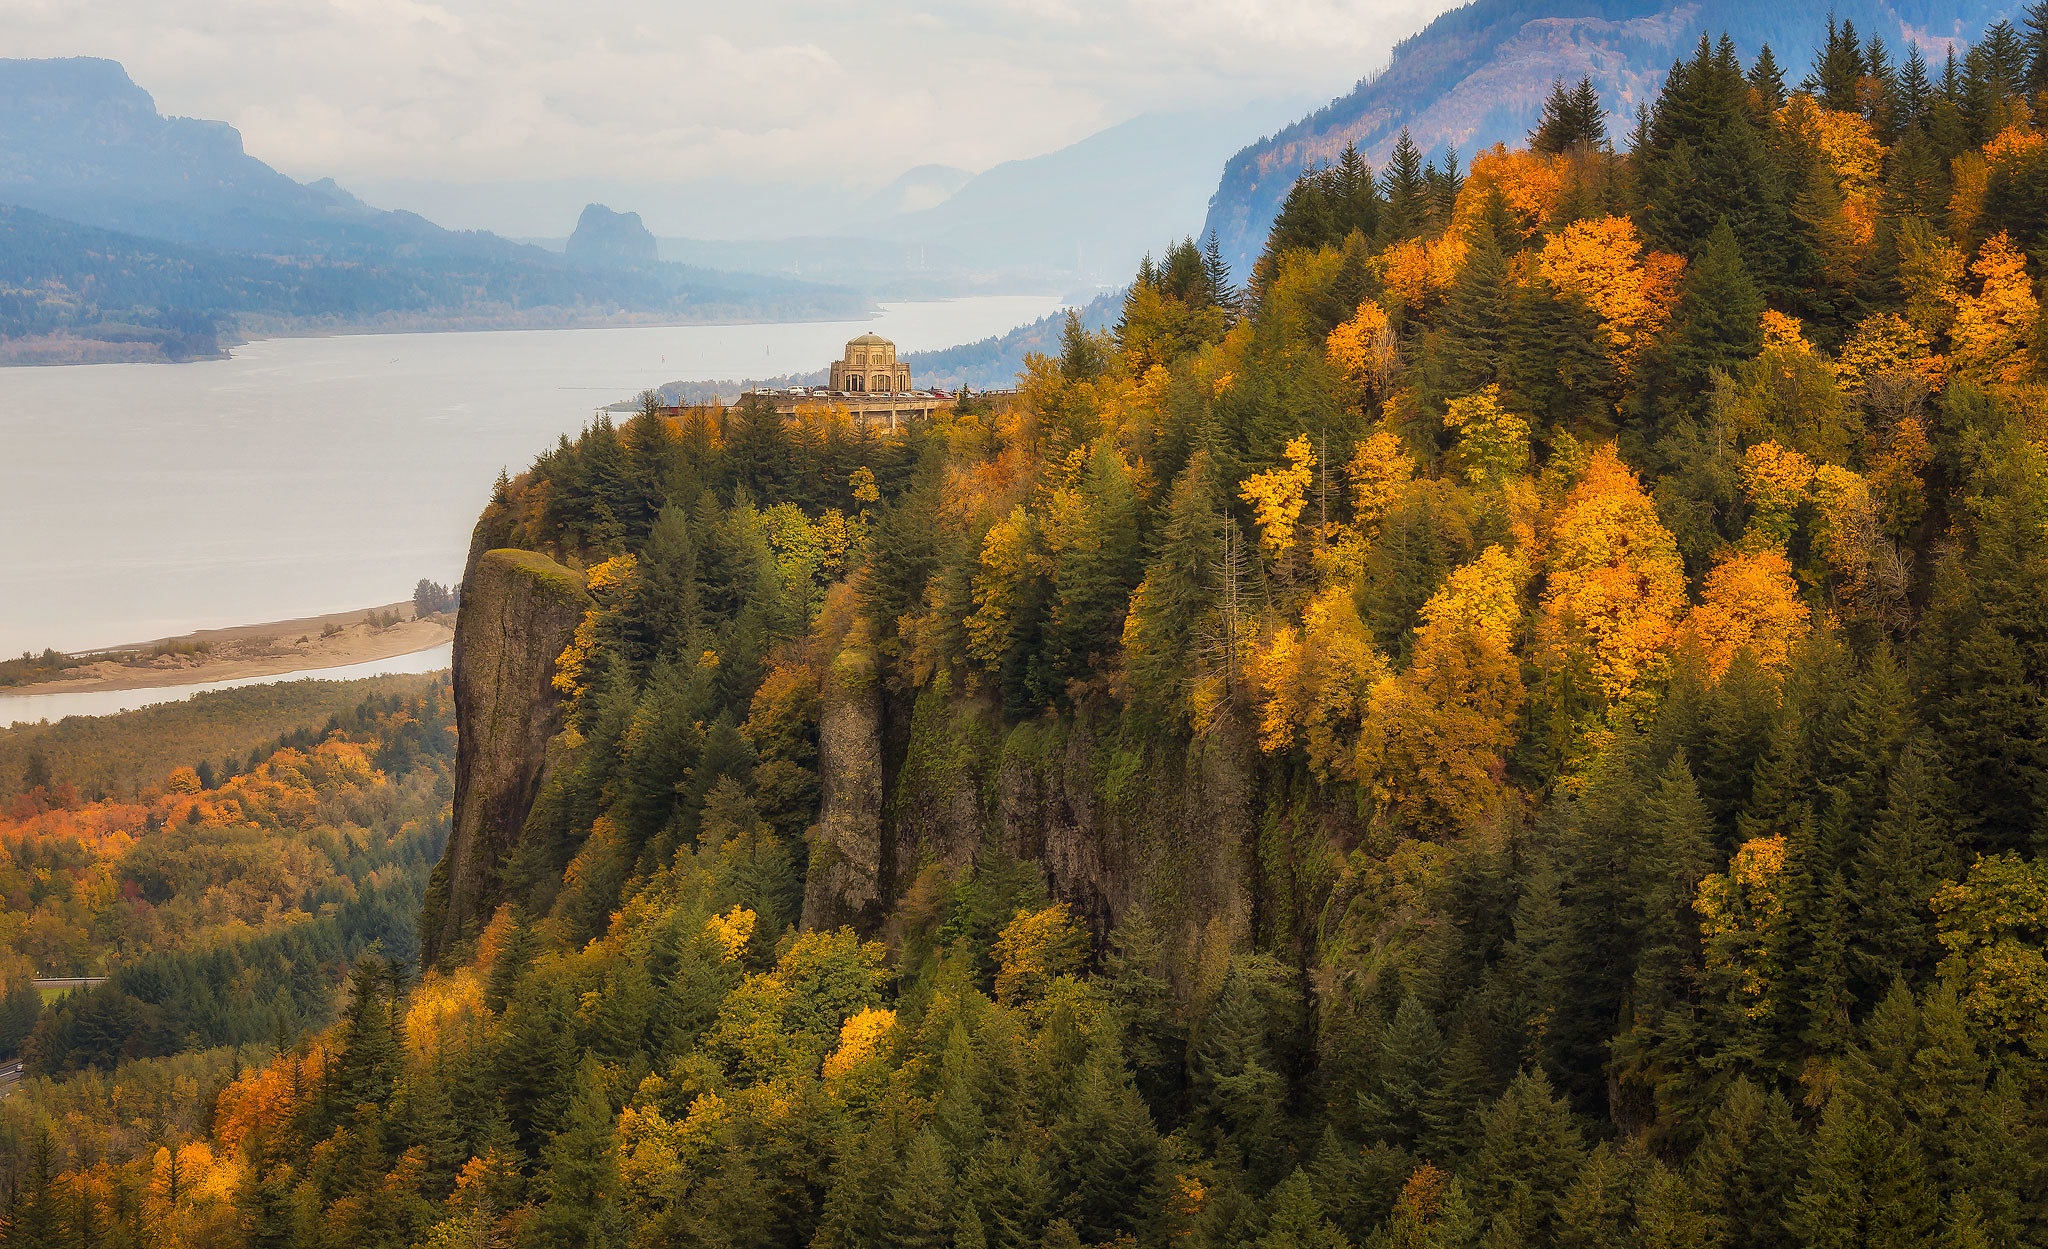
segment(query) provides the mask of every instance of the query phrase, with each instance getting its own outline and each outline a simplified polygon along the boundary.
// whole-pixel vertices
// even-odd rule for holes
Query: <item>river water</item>
[[[452,643],[444,644],[403,655],[333,667],[190,684],[139,689],[20,695],[0,692],[0,730],[15,724],[59,720],[72,715],[90,716],[107,715],[168,702],[181,701],[199,693],[255,685],[311,679],[342,681],[386,675],[425,673],[446,669],[451,663]]]
[[[50,647],[75,651],[210,628],[341,611],[404,599],[422,576],[449,583],[458,576],[472,526],[501,467],[517,472],[561,434],[577,432],[599,408],[665,381],[731,379],[813,370],[838,357],[846,338],[874,330],[911,352],[974,341],[1045,316],[1060,304],[1053,297],[992,296],[889,305],[872,321],[264,339],[235,349],[231,360],[177,365],[97,365],[0,370],[0,655]]]

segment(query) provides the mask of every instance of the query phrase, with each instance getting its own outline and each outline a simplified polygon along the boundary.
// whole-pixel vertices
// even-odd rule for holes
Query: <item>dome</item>
[[[848,346],[862,345],[869,346],[894,346],[892,341],[870,332],[861,335],[849,341]]]

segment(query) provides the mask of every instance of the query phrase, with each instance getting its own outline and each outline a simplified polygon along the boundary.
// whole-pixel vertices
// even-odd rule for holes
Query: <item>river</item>
[[[348,665],[182,685],[120,690],[106,690],[23,695],[0,692],[0,730],[17,724],[59,720],[72,715],[89,716],[108,715],[163,703],[180,701],[203,692],[308,679],[343,681],[386,675],[428,673],[449,667],[453,643],[445,643],[412,653]]]
[[[846,339],[873,330],[910,352],[974,341],[1042,317],[1060,305],[1053,297],[991,296],[889,305],[872,321],[354,336],[261,340],[236,348],[230,360],[174,365],[97,365],[0,370],[0,655],[50,647],[74,651],[211,628],[345,610],[405,599],[422,576],[449,582],[459,575],[472,526],[501,467],[516,473],[561,434],[579,431],[597,409],[665,381],[732,379],[808,371],[837,358]]]

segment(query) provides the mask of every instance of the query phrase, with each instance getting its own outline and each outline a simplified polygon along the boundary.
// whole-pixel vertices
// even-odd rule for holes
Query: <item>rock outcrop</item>
[[[883,833],[882,702],[879,675],[873,649],[856,641],[839,652],[825,675],[819,719],[820,821],[812,835],[802,923],[806,929],[834,928],[847,923],[870,931],[880,923],[887,900]]]
[[[453,827],[444,855],[431,880],[421,922],[424,961],[431,964],[475,936],[502,898],[498,870],[515,844],[544,778],[548,742],[561,728],[560,696],[552,685],[556,662],[590,603],[581,576],[538,552],[495,548],[475,560],[463,588],[453,648],[453,682],[460,733],[457,751]]]
[[[627,268],[655,264],[659,261],[658,243],[636,212],[619,213],[599,204],[590,204],[583,210],[573,233],[565,245],[565,256],[574,263],[597,268]]]

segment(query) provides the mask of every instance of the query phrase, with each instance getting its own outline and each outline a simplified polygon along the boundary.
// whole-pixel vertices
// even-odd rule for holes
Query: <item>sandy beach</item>
[[[64,678],[5,688],[6,695],[32,695],[141,689],[255,677],[356,664],[426,650],[452,640],[454,616],[448,613],[417,620],[410,601],[325,615],[208,630],[96,651],[93,661],[68,669]]]

